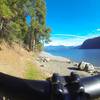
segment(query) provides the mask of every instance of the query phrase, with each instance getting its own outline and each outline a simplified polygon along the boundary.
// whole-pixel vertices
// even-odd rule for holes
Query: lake
[[[60,49],[57,50],[53,49],[55,50],[51,49],[45,49],[46,52],[53,54],[53,55],[66,57],[72,60],[77,62],[84,61],[91,63],[96,66],[99,67],[100,65],[100,49],[68,49],[58,50]]]

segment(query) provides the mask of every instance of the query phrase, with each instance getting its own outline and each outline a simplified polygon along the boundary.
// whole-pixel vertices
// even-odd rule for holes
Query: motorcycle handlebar
[[[70,75],[72,76],[61,76],[58,74],[53,74],[52,78],[51,79],[46,81],[38,80],[32,80],[22,79],[11,76],[1,73],[0,74],[0,95],[1,97],[4,96],[8,98],[10,99],[8,100],[91,100],[88,98],[93,98],[100,97],[100,75],[93,76],[89,77],[80,78],[79,75],[73,74]]]

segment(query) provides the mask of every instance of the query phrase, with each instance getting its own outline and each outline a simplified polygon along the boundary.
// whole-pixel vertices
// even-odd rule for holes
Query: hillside
[[[100,49],[100,37],[95,37],[97,38],[88,39],[85,41],[83,43],[80,48],[83,49]]]
[[[39,67],[36,62],[35,57],[36,57],[35,54],[34,54],[31,52],[29,52],[17,44],[14,44],[13,47],[11,47],[5,43],[1,43],[3,44],[0,44],[0,72],[1,72],[11,75],[18,77],[32,79],[43,79],[44,77],[39,68]]]

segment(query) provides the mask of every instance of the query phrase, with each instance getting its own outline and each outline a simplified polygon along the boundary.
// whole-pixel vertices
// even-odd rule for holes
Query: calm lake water
[[[89,62],[98,67],[100,67],[100,49],[68,49],[64,50],[63,51],[61,50],[45,50],[45,51],[57,56],[61,56],[66,57],[74,61],[81,62],[79,61],[84,61]]]

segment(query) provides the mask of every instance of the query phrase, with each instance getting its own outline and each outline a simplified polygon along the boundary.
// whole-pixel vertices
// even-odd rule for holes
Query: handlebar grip
[[[91,98],[100,97],[100,75],[97,75],[95,76],[82,78],[80,81],[84,88],[84,92],[90,96]]]

